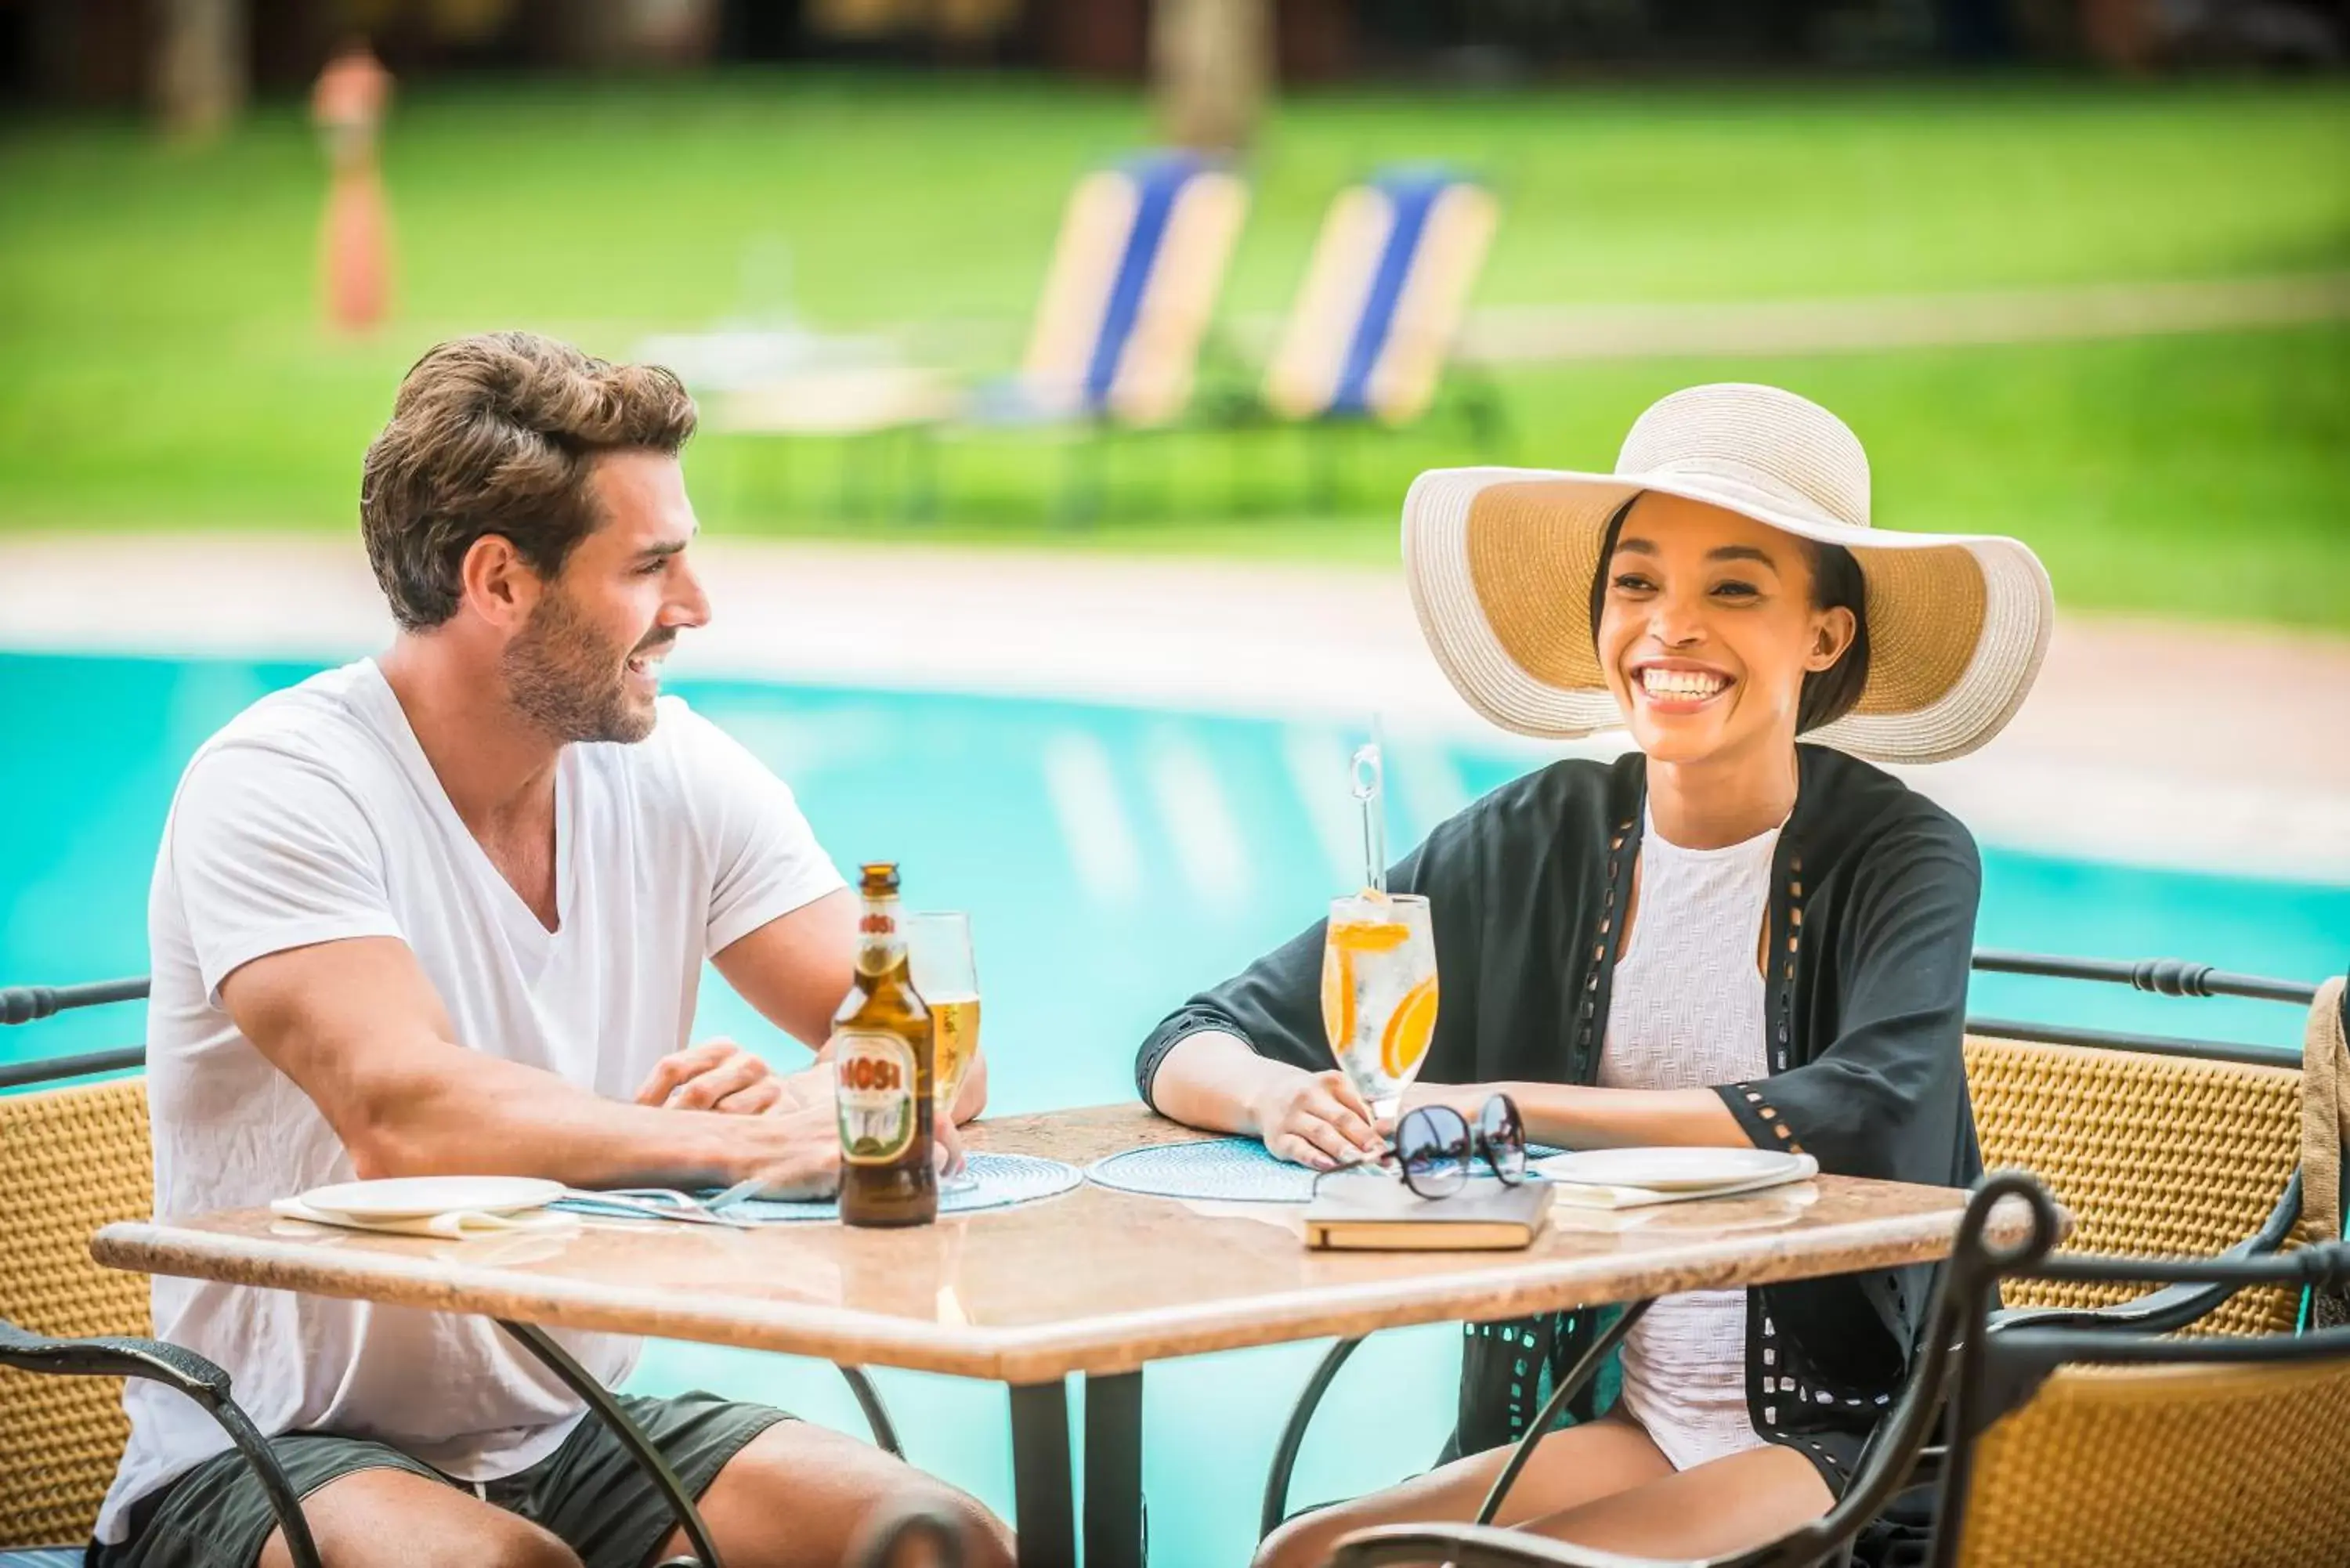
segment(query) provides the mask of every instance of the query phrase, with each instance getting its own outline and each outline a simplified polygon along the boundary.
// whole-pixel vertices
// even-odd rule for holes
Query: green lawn
[[[828,329],[1024,317],[1071,176],[1145,136],[1145,115],[1128,95],[1038,83],[788,75],[593,88],[513,82],[421,89],[396,106],[386,165],[400,244],[401,320],[371,345],[328,345],[313,327],[312,248],[322,176],[308,132],[291,106],[265,109],[227,142],[198,154],[163,149],[127,123],[11,121],[0,130],[0,526],[349,526],[358,456],[402,366],[436,337],[492,325],[533,325],[621,354],[640,336],[784,303],[775,256],[788,254],[788,303]],[[2343,270],[2350,260],[2350,91],[2324,82],[2149,87],[2032,82],[1975,86],[1575,89],[1538,94],[1303,97],[1283,107],[1252,166],[1256,199],[1226,302],[1233,312],[1282,307],[1329,192],[1348,175],[1389,157],[1449,157],[1489,172],[1509,206],[1482,299],[1513,303],[1767,299]],[[1782,381],[1838,408],[1871,444],[1886,524],[2014,530],[2043,551],[2067,603],[2349,627],[2350,328],[2327,328],[1721,363],[1615,362],[1513,369],[1504,379],[1523,462],[1599,465],[1638,406],[1671,386],[1722,375]],[[1391,559],[1393,502],[1416,467],[1473,456],[1446,431],[1357,443],[1336,503],[1312,505],[1292,441],[1181,436],[1122,451],[1126,497],[1163,496],[1164,512],[1066,534],[1045,517],[1064,452],[1035,441],[957,442],[947,453],[951,518],[933,525],[858,522],[836,515],[827,450],[786,455],[749,442],[706,438],[692,459],[705,516],[717,528],[1065,540],[1068,543]]]

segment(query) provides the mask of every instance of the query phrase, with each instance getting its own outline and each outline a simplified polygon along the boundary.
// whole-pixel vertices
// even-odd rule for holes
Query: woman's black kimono
[[[1800,745],[1798,802],[1778,844],[1768,913],[1764,1077],[1716,1088],[1755,1146],[1811,1152],[1826,1172],[1952,1186],[1969,1185],[1981,1170],[1963,1075],[1963,1014],[1981,873],[1975,845],[1961,824],[1886,773],[1831,749]],[[1567,760],[1501,788],[1441,826],[1393,871],[1390,888],[1430,898],[1442,994],[1438,1027],[1421,1077],[1432,1084],[1596,1081],[1627,895],[1644,817],[1645,758],[1634,752],[1611,763]],[[1806,1454],[1838,1494],[1849,1480],[1862,1444],[1900,1391],[1934,1273],[1920,1266],[1750,1289],[1747,1376],[1749,1414],[1762,1436]],[[1158,1065],[1178,1040],[1204,1030],[1231,1032],[1263,1055],[1316,1071],[1333,1065],[1319,1008],[1323,929],[1319,923],[1224,983],[1191,1000],[1154,1029],[1138,1054],[1138,1087],[1148,1101]],[[1600,1327],[1602,1311],[1470,1326],[1460,1400],[1459,1452],[1473,1452],[1514,1438]],[[1588,1419],[1600,1401],[1587,1389],[1575,1417]]]

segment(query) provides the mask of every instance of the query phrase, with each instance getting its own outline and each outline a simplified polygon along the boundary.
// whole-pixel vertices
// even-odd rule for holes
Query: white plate
[[[1777,1150],[1679,1147],[1654,1147],[1578,1151],[1551,1157],[1539,1162],[1536,1168],[1554,1180],[1604,1186],[1635,1187],[1659,1191],[1691,1191],[1734,1184],[1751,1183],[1787,1176],[1801,1168],[1803,1156]]]
[[[417,1219],[458,1210],[511,1214],[544,1207],[565,1194],[564,1184],[548,1179],[512,1177],[440,1176],[356,1181],[320,1188],[300,1195],[302,1203],[314,1210],[359,1220],[390,1220]]]

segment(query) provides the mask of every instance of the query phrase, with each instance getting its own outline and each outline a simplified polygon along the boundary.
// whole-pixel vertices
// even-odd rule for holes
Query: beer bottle
[[[862,909],[855,982],[836,1015],[831,1040],[842,1156],[840,1210],[845,1224],[889,1227],[928,1224],[936,1218],[938,1189],[932,1151],[934,1044],[931,1015],[910,981],[908,942],[900,921],[899,880],[895,863],[871,863],[862,867]]]

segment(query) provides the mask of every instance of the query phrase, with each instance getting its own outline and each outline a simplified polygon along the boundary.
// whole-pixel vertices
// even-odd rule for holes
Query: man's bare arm
[[[852,984],[858,908],[855,895],[844,888],[760,927],[718,952],[712,960],[730,986],[770,1021],[814,1048],[823,1061],[834,1015]],[[987,1066],[983,1050],[968,1072],[954,1108],[953,1120],[960,1123],[981,1114],[986,1099]]]
[[[547,1072],[472,1050],[456,1041],[445,1010],[409,947],[395,938],[361,938],[296,949],[253,961],[232,972],[222,984],[223,1002],[243,1034],[319,1107],[364,1178],[453,1173],[532,1175],[579,1185],[724,1185],[764,1172],[781,1189],[828,1190],[837,1178],[837,1131],[828,1108],[747,1116],[639,1106],[607,1099]]]
[[[828,1040],[834,1015],[853,981],[858,906],[853,892],[841,888],[752,930],[716,953],[712,961],[728,984],[769,1021],[818,1052]]]

